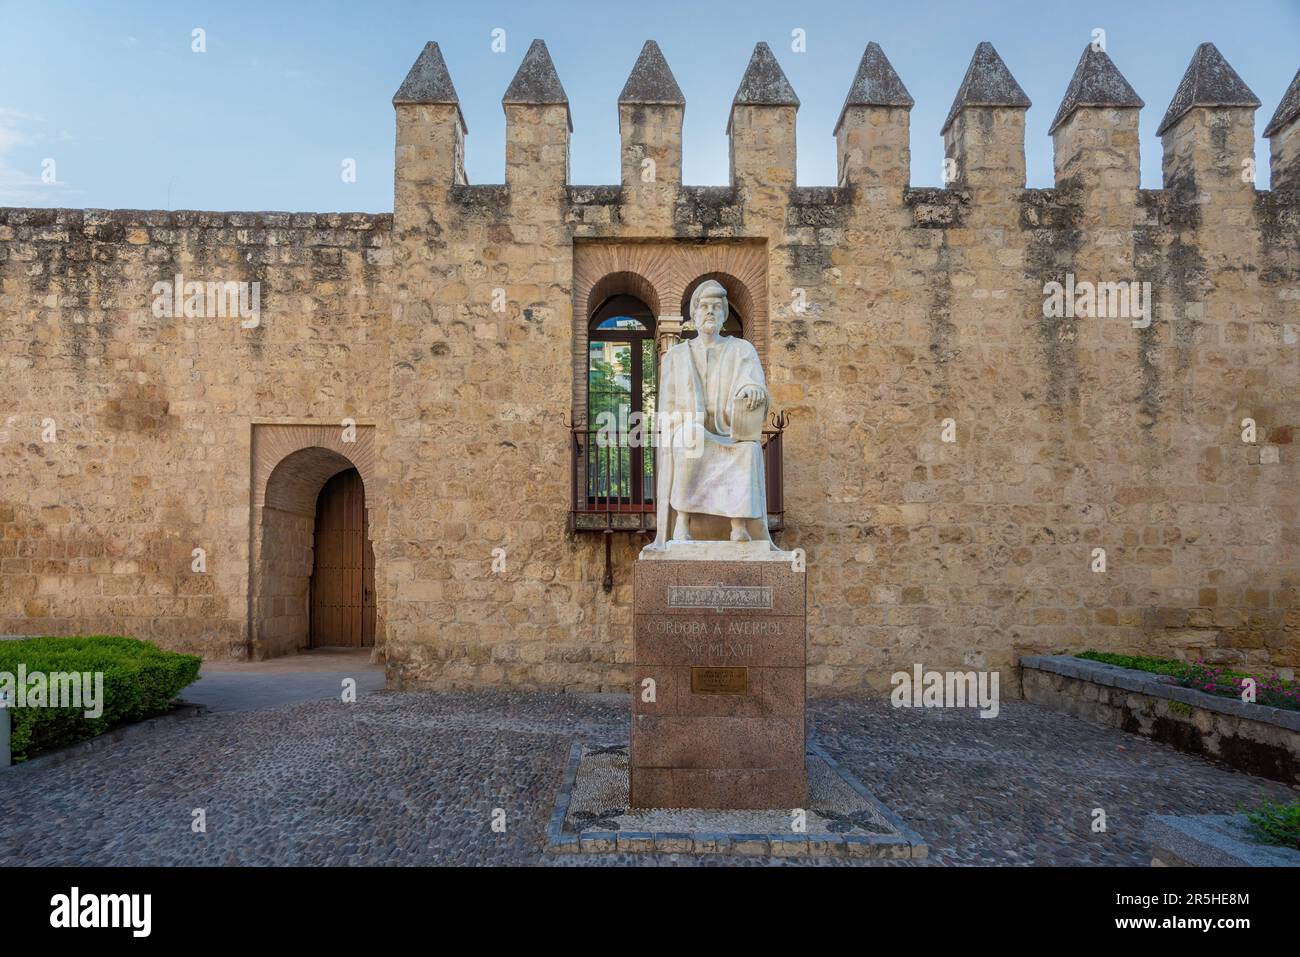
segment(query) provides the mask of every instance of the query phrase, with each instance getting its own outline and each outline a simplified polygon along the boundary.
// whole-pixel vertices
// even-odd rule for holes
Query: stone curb
[[[1172,700],[1229,716],[1273,725],[1300,733],[1300,712],[1246,703],[1234,698],[1226,698],[1174,684],[1171,676],[1152,674],[1105,663],[1086,660],[1066,655],[1040,656],[1020,656],[1020,666],[1168,700]]]
[[[808,742],[807,750],[827,763],[831,769],[900,832],[896,835],[817,834],[813,835],[701,832],[587,831],[580,834],[566,833],[564,827],[582,754],[582,742],[574,740],[547,831],[546,852],[551,853],[676,853],[787,857],[831,857],[921,859],[928,857],[928,848],[923,839],[814,742]]]
[[[579,834],[565,834],[563,828],[572,796],[582,751],[582,743],[576,740],[571,744],[569,757],[557,796],[556,805],[547,827],[547,849],[554,852],[575,852],[579,850]]]
[[[0,767],[0,775],[20,775],[35,772],[65,763],[87,753],[99,750],[108,745],[146,734],[175,721],[197,717],[205,713],[207,709],[201,706],[184,702],[177,702],[167,713],[119,727],[90,739],[72,744],[9,766]]]
[[[1153,866],[1246,867],[1300,867],[1300,850],[1249,841],[1245,814],[1181,816],[1155,815],[1148,820],[1147,828],[1153,850]]]

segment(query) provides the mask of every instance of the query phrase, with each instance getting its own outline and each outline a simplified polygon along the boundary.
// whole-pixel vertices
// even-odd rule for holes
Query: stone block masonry
[[[395,211],[390,215],[0,209],[0,634],[127,633],[214,658],[281,653],[302,642],[301,592],[277,593],[262,562],[306,567],[306,515],[284,518],[267,553],[252,439],[257,425],[370,430],[367,493],[379,627],[375,645],[395,686],[629,690],[633,676],[630,572],[640,539],[614,536],[615,587],[603,590],[603,541],[566,532],[571,490],[569,422],[585,419],[573,348],[600,298],[633,294],[670,320],[703,269],[756,314],[749,326],[786,429],[784,547],[805,549],[808,569],[808,693],[885,687],[896,669],[1014,669],[1019,655],[1088,648],[1162,654],[1189,648],[1247,668],[1300,665],[1300,534],[1295,433],[1300,423],[1300,202],[1295,190],[1300,94],[1294,82],[1269,122],[1272,191],[1257,191],[1240,173],[1253,156],[1255,96],[1209,43],[1199,48],[1162,125],[1164,190],[1138,189],[1137,99],[1106,55],[1084,55],[1053,125],[1058,180],[1052,189],[1024,189],[1023,133],[1030,99],[991,46],[977,50],[944,132],[952,176],[943,188],[914,188],[907,180],[911,98],[879,47],[865,54],[837,124],[838,187],[807,188],[794,181],[796,97],[771,50],[756,50],[729,118],[733,181],[707,189],[680,183],[682,95],[657,49],[647,48],[608,118],[620,120],[622,184],[584,187],[568,183],[569,110],[559,72],[539,41],[507,93],[506,183],[467,185],[462,162],[467,124],[436,43],[425,50],[396,98]],[[154,316],[154,284],[184,281],[260,283],[260,322],[246,329],[238,316]],[[1045,284],[1150,282],[1152,321],[1044,314]],[[328,456],[287,462],[300,501],[356,451],[331,438]],[[643,265],[594,276],[584,264],[603,260]],[[714,243],[737,250],[700,267]]]
[[[254,422],[321,422],[340,432],[345,416],[364,422],[383,419],[388,394],[371,386],[387,375],[389,314],[383,270],[391,263],[391,215],[2,209],[0,213],[0,336],[0,631],[25,634],[130,634],[170,648],[220,658],[248,654],[252,438]],[[207,315],[206,294],[195,316],[156,307],[155,283],[174,284],[177,274],[187,283],[259,283],[260,301],[256,327],[237,315]],[[310,564],[312,516],[285,514],[285,523],[298,523],[282,557]],[[267,604],[263,632],[304,610]]]

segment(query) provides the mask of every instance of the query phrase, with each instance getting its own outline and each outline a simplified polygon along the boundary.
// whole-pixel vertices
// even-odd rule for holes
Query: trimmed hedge
[[[116,726],[163,713],[181,690],[198,679],[201,657],[165,651],[151,643],[124,637],[93,636],[85,637],[39,637],[14,641],[0,641],[0,673],[9,673],[16,682],[20,663],[28,672],[103,672],[103,713],[97,718],[85,718],[84,708],[14,707],[11,701],[11,753],[15,763],[41,752],[99,735]]]
[[[1161,658],[1110,653],[1089,650],[1073,656],[1081,659],[1090,660],[1145,672],[1175,676],[1181,675],[1188,667],[1185,663]]]

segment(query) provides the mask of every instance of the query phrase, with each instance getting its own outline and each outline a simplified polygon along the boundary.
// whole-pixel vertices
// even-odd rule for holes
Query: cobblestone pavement
[[[185,688],[180,696],[186,701],[201,705],[211,711],[260,709],[301,701],[340,697],[342,679],[353,679],[358,696],[384,689],[385,677],[383,665],[371,663],[369,650],[318,649],[313,651],[257,662],[203,662],[199,681]]]
[[[168,864],[660,864],[798,864],[791,860],[543,854],[544,833],[572,740],[625,739],[629,708],[626,697],[504,693],[461,695],[379,692],[347,705],[334,699],[215,714],[169,724],[48,768],[0,777],[0,864],[129,865]],[[1222,769],[1129,734],[1107,730],[1018,701],[1004,702],[998,719],[979,719],[973,711],[892,710],[884,698],[814,701],[811,730],[829,751],[928,841],[932,855],[924,864],[1073,864],[1146,865],[1150,860],[1141,829],[1148,814],[1234,811],[1239,802],[1289,794],[1285,786]],[[1091,833],[1092,809],[1105,809],[1107,832]],[[493,808],[506,810],[506,833],[491,830]],[[206,814],[206,833],[192,831],[195,808]]]

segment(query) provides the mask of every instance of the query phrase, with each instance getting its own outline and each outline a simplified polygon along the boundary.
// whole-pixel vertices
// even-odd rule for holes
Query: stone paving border
[[[149,733],[178,720],[193,718],[205,713],[206,708],[186,702],[177,702],[168,712],[115,728],[95,737],[68,745],[15,764],[0,767],[0,774],[19,774],[30,773],[61,764],[87,753],[99,750],[111,744]]]
[[[878,799],[852,774],[844,768],[815,740],[808,740],[808,751],[822,758],[833,771],[882,815],[910,845],[912,852],[909,856],[914,859],[925,859],[928,855],[928,848],[923,838],[886,805]]]
[[[1258,843],[1251,839],[1245,814],[1184,816],[1154,815],[1147,826],[1152,846],[1152,866],[1242,867],[1247,866],[1274,867],[1300,867],[1300,850]]]
[[[896,830],[897,834],[821,834],[793,837],[788,833],[752,833],[709,831],[565,831],[565,824],[573,796],[583,752],[583,741],[573,741],[548,828],[546,851],[553,854],[574,853],[715,854],[748,856],[925,859],[929,850],[923,839],[815,742],[809,740],[807,752],[820,759],[846,784]]]

